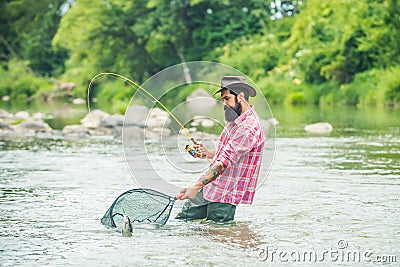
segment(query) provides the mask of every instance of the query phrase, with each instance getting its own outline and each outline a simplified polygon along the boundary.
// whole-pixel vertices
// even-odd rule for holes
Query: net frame
[[[168,220],[176,198],[157,191],[152,189],[142,188],[136,188],[124,192],[117,197],[101,219],[102,224],[108,227],[115,228],[122,223],[123,215],[127,215],[133,223],[154,223],[160,225],[164,225]],[[132,196],[133,201],[127,200],[128,204],[132,206],[126,208],[122,207],[123,211],[121,213],[116,209],[121,208],[121,203],[125,199],[130,197],[128,196]],[[158,202],[159,207],[146,207],[147,204],[155,206],[154,205]],[[147,208],[146,211],[152,210],[154,211],[146,214],[143,208]],[[136,207],[138,206],[145,206],[145,207]]]

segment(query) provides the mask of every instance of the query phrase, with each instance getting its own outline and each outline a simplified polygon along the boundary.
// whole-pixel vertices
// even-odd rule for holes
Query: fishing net
[[[126,215],[130,218],[133,223],[153,223],[163,225],[166,223],[170,215],[171,210],[175,201],[175,198],[151,189],[144,189],[141,188],[137,189],[133,189],[125,192],[116,198],[101,220],[102,224],[109,227],[121,227],[123,223],[123,216]]]

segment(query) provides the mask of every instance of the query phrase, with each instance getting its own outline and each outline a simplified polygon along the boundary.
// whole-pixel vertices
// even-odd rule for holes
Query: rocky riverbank
[[[163,139],[171,137],[177,134],[172,133],[170,127],[171,120],[168,113],[158,108],[154,108],[150,110],[144,106],[135,105],[130,107],[127,117],[123,115],[117,114],[113,115],[101,110],[93,110],[80,120],[80,124],[68,125],[60,130],[52,129],[46,121],[47,119],[52,118],[52,115],[46,115],[42,113],[38,113],[30,114],[26,111],[20,111],[14,114],[0,108],[0,137],[4,136],[13,137],[26,137],[44,134],[50,136],[59,136],[67,138],[78,138],[107,137],[121,140],[123,135],[124,140]],[[216,122],[212,120],[202,117],[194,117],[187,129],[199,140],[206,139],[218,139],[218,136],[204,132],[197,131],[200,129],[215,127]],[[320,122],[314,124],[306,125],[304,129],[307,132],[313,134],[329,134],[333,129],[332,125],[326,122]],[[266,134],[270,136],[267,132],[279,123],[275,118],[262,121]]]
[[[29,114],[27,111],[20,111],[14,114],[0,108],[0,136],[15,137],[34,136],[42,134],[49,135],[54,135],[71,138],[109,137],[119,139],[124,135],[124,139],[156,139],[173,137],[169,126],[171,122],[168,113],[158,108],[154,108],[150,110],[144,106],[131,106],[128,114],[132,114],[126,120],[124,115],[117,114],[113,115],[101,110],[93,110],[80,120],[80,124],[68,125],[61,130],[52,129],[46,121],[50,116],[40,113]],[[197,138],[210,138],[214,139],[219,137],[211,134],[196,132]],[[210,125],[209,121],[205,119],[199,119],[194,122],[203,125]],[[189,130],[194,133],[198,130],[192,126]]]

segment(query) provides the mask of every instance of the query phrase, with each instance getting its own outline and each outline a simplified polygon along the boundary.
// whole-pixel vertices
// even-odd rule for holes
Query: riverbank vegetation
[[[322,1],[316,0],[270,1],[250,0],[245,2],[236,0],[217,1],[195,0],[157,0],[135,1],[114,0],[97,2],[82,0],[44,0],[33,6],[26,0],[3,1],[0,5],[0,65],[0,95],[4,100],[19,101],[63,95],[84,98],[89,80],[95,75],[106,70],[121,74],[140,83],[166,67],[186,61],[205,60],[220,62],[237,68],[253,80],[271,103],[294,105],[343,105],[400,107],[400,6],[397,0],[352,0]],[[111,79],[98,85],[95,91],[99,106],[110,105],[121,113],[133,94],[133,90],[121,81]],[[178,92],[173,101],[183,101],[183,94]]]

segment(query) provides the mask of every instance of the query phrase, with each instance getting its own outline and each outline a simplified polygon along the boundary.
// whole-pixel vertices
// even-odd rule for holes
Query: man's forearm
[[[222,162],[220,161],[215,161],[217,162],[213,164],[199,180],[200,183],[201,181],[202,186],[203,186],[209,183],[219,176],[226,168]]]
[[[209,183],[219,176],[226,168],[222,162],[220,161],[216,161],[207,171],[204,175],[202,175],[198,181],[193,185],[187,188],[182,189],[180,193],[176,198],[179,199],[186,199],[190,198],[190,199],[194,198],[201,188],[205,185]]]

